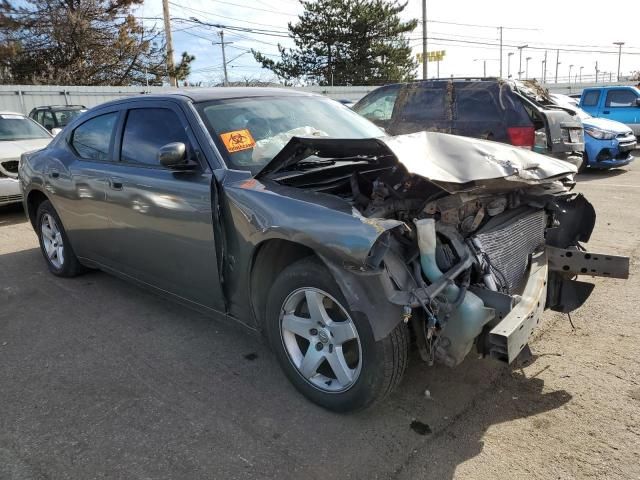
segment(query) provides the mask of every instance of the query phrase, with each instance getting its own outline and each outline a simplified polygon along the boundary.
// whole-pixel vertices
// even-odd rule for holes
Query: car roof
[[[16,115],[24,117],[26,117],[27,116],[23,114],[18,112],[8,111],[0,111],[0,115]]]
[[[197,88],[185,90],[169,90],[165,92],[133,96],[114,100],[100,105],[100,107],[122,103],[138,101],[164,100],[169,99],[190,100],[196,103],[214,100],[237,98],[262,97],[267,96],[290,97],[318,97],[327,98],[321,95],[313,93],[283,88],[255,87],[215,87],[211,88]]]
[[[55,109],[66,110],[85,109],[86,107],[82,105],[52,105],[48,106],[43,106],[35,107],[34,110],[51,110]]]

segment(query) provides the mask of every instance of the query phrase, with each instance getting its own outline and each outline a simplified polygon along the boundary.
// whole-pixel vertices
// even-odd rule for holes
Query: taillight
[[[533,147],[535,142],[535,128],[532,126],[525,127],[511,127],[507,128],[508,135],[510,140],[510,143],[515,146],[528,147]]]

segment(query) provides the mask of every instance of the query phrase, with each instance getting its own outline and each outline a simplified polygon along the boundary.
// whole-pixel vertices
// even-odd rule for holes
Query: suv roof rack
[[[433,78],[414,80],[411,82],[418,82],[439,81],[447,81],[451,80],[464,81],[494,81],[503,80],[499,77],[441,77],[437,78]]]
[[[75,108],[87,108],[83,105],[78,104],[76,105],[51,105],[35,107],[36,110],[49,110],[53,108],[70,108],[68,107]]]

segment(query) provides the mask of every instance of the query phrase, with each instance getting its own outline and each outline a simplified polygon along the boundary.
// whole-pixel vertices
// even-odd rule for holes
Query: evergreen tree
[[[19,4],[5,0],[0,0],[0,83],[76,85],[127,85],[148,83],[158,85],[168,76],[165,51],[159,31],[147,28],[131,14],[131,9],[144,0],[25,0]],[[194,57],[184,53],[174,72],[178,79],[184,79],[189,73],[189,66]]]
[[[403,22],[399,16],[407,4],[392,0],[301,0],[304,10],[297,24],[289,23],[288,29],[296,48],[286,49],[278,45],[281,59],[276,61],[253,49],[252,52],[256,60],[286,82],[300,81],[323,85],[375,85],[396,81],[406,81],[414,78],[414,71],[417,65],[412,55],[408,40],[405,36],[416,28],[417,20]]]

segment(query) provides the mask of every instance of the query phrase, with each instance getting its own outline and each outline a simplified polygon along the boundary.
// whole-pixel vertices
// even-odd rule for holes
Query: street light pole
[[[555,82],[557,85],[558,81],[558,68],[561,63],[559,60],[559,49],[557,49],[556,65],[555,76]]]
[[[523,45],[517,47],[519,51],[519,65],[518,78],[521,79],[522,69],[522,50],[527,47],[529,46],[527,45]]]
[[[571,84],[571,76],[572,68],[575,66],[572,64],[570,65],[569,66],[569,82],[567,83]]]
[[[533,58],[531,57],[526,57],[526,79],[529,79],[529,61]]]
[[[508,78],[511,78],[510,70],[510,66],[511,56],[515,55],[514,54],[514,52],[510,52],[507,54],[508,58]]]
[[[544,58],[541,62],[541,83],[544,84],[545,82],[545,77],[544,73],[546,61]]]
[[[618,45],[619,49],[618,61],[617,78],[618,83],[620,80],[620,76],[621,56],[621,49],[625,42],[614,42],[613,41],[614,45]]]
[[[580,66],[579,69],[579,73],[580,83],[582,83],[582,71],[584,67],[582,66]]]

